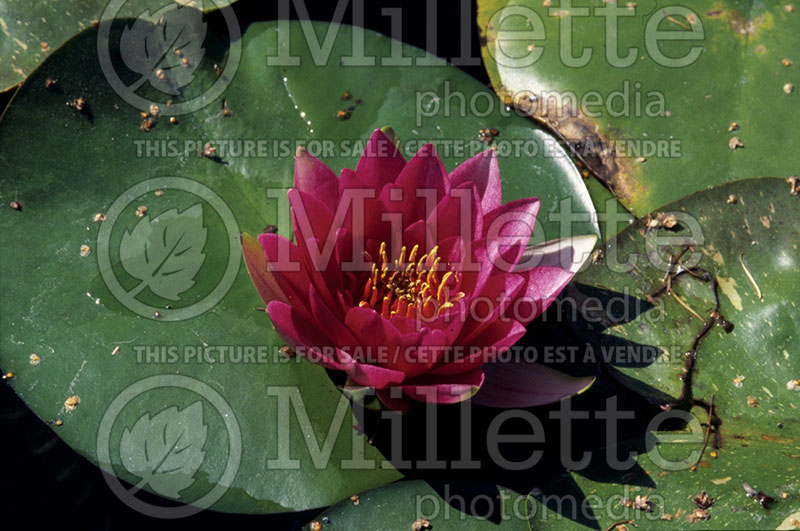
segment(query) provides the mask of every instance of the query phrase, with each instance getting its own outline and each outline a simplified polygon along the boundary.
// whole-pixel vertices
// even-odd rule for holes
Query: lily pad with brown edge
[[[15,374],[9,383],[39,417],[77,451],[134,486],[220,511],[255,513],[294,511],[330,505],[352,494],[391,482],[400,477],[353,427],[349,406],[323,370],[284,351],[241,262],[239,233],[269,230],[289,235],[285,190],[292,185],[295,146],[301,142],[336,170],[354,166],[372,130],[391,124],[408,156],[427,140],[439,141],[439,151],[449,171],[469,155],[450,149],[458,144],[481,150],[489,146],[476,137],[481,128],[496,127],[503,138],[537,147],[537,156],[499,156],[505,201],[535,195],[541,200],[538,238],[559,238],[559,222],[551,217],[565,203],[587,220],[573,225],[575,234],[597,233],[591,202],[581,177],[558,146],[553,157],[543,156],[543,144],[553,137],[518,116],[503,116],[500,105],[488,116],[437,115],[417,124],[416,95],[421,92],[443,93],[445,84],[469,97],[487,90],[469,76],[448,65],[409,68],[381,65],[381,59],[401,50],[405,57],[433,59],[417,49],[365,30],[365,50],[377,58],[373,66],[344,64],[360,31],[338,25],[262,22],[249,25],[241,38],[241,62],[223,94],[206,106],[171,120],[167,109],[200,96],[216,81],[229,52],[223,16],[215,12],[203,18],[208,24],[204,59],[177,98],[146,82],[141,94],[162,112],[131,106],[111,87],[96,59],[97,29],[87,29],[53,53],[22,86],[0,124],[0,237],[6,252],[0,262],[3,310],[0,314],[0,366]],[[306,31],[334,35],[329,57],[309,49]],[[109,35],[112,56],[120,57],[119,42],[131,19],[116,21]],[[298,66],[268,65],[268,57],[279,58],[282,49],[301,60]],[[142,451],[142,444],[156,444],[169,467]],[[176,255],[193,254],[197,273]],[[119,76],[133,83],[141,76],[122,70]],[[59,91],[48,89],[46,79],[58,79]],[[169,450],[182,441],[180,459]],[[133,248],[120,252],[125,235]],[[338,112],[354,106],[347,121]],[[142,259],[141,249],[157,251]],[[162,427],[168,438],[157,441]]]
[[[478,23],[483,44],[482,53],[494,89],[502,98],[553,129],[634,215],[643,216],[657,207],[708,187],[739,179],[768,175],[787,177],[797,173],[798,153],[793,147],[792,124],[798,121],[797,88],[800,84],[797,51],[800,46],[800,15],[790,2],[770,0],[766,2],[705,0],[688,4],[650,0],[600,3],[583,0],[478,0]]]
[[[629,227],[603,246],[605,258],[582,272],[566,295],[578,308],[573,328],[592,348],[611,378],[623,387],[638,392],[654,405],[654,415],[690,411],[695,419],[683,432],[657,433],[655,439],[639,441],[649,450],[659,438],[658,451],[681,465],[674,471],[642,456],[637,460],[657,484],[652,490],[636,492],[661,500],[663,511],[674,516],[680,510],[682,523],[693,506],[686,502],[703,489],[716,498],[709,521],[699,520],[692,525],[699,529],[775,527],[799,510],[797,468],[800,464],[800,426],[796,412],[800,402],[800,366],[794,345],[798,336],[797,303],[799,228],[791,221],[799,203],[793,186],[776,177],[737,181],[697,193],[663,207]],[[602,474],[577,472],[590,480],[569,474],[583,492],[607,497],[622,492],[620,485],[603,484]],[[776,500],[769,509],[763,508],[756,494],[760,491]],[[757,493],[750,499],[741,484],[748,483]],[[666,229],[663,221],[673,216],[675,224]],[[666,423],[653,429],[669,429]],[[707,437],[704,454],[699,454]]]

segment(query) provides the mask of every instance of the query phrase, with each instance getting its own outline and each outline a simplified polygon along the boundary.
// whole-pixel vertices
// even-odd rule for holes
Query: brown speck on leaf
[[[57,81],[53,79],[48,77],[45,82],[45,87],[50,90],[54,90],[55,89],[57,85]]]
[[[64,408],[65,406],[66,411],[72,411],[81,403],[81,398],[77,395],[73,395],[66,399],[64,403]]]
[[[751,395],[747,397],[747,405],[754,408],[758,406],[758,401],[756,397]]]
[[[353,503],[353,505],[357,506],[360,504],[360,500],[358,495],[352,495],[350,498],[350,499]]]
[[[598,248],[592,253],[591,258],[592,263],[597,263],[603,259],[604,255],[604,251],[602,248]]]
[[[150,104],[149,109],[149,114],[156,118],[160,115],[160,110],[159,106],[153,103],[154,104]]]
[[[745,380],[745,376],[743,375],[737,375],[733,380],[733,386],[737,388],[741,388],[743,385],[743,381]]]
[[[346,91],[342,94],[341,99],[344,100],[348,100],[352,99],[352,96],[350,92],[348,91]]]
[[[783,499],[786,500],[790,498],[790,493],[787,491],[783,491],[780,496],[782,500]]]
[[[179,48],[175,48],[175,52],[178,57],[183,57],[183,53],[181,49]]]
[[[693,25],[698,21],[697,16],[692,13],[691,13],[686,16],[686,18],[687,22],[692,25]]]
[[[706,12],[706,16],[713,18],[718,16],[722,14],[722,10],[714,10]]]
[[[309,524],[310,531],[321,531],[322,527],[322,526],[319,522],[315,521],[314,521]]]
[[[160,197],[164,195],[164,191],[160,189],[154,192],[155,196]]]
[[[738,122],[731,122],[731,124],[729,126],[728,131],[731,132],[738,130],[740,126],[739,126]]]
[[[41,359],[37,354],[33,353],[29,356],[29,363],[34,366],[39,364],[41,361]]]
[[[795,379],[788,381],[786,385],[787,389],[787,390],[794,391],[800,391],[800,379]]]
[[[107,218],[105,214],[101,213],[96,213],[92,218],[94,222],[102,222],[106,221]]]
[[[798,195],[800,192],[800,179],[796,176],[791,176],[786,179],[786,182],[790,184],[790,191],[791,195]]]
[[[140,125],[140,130],[144,132],[148,132],[152,129],[155,124],[154,120],[151,117],[148,116],[144,117]]]
[[[80,112],[82,112],[87,109],[86,108],[86,100],[82,97],[78,97],[80,98],[75,99],[71,102],[68,102],[67,105],[73,107]]]
[[[710,515],[706,510],[698,508],[689,513],[686,518],[690,523],[694,523],[698,521],[704,521],[709,519]]]
[[[267,225],[263,230],[264,235],[265,234],[276,234],[278,231],[278,227],[275,225]]]
[[[14,373],[12,372],[8,372],[3,375],[4,380],[5,379],[8,380],[13,378],[14,377]]]
[[[729,148],[732,150],[737,150],[735,149],[740,148],[744,147],[743,143],[740,141],[739,137],[733,136],[729,141]]]
[[[672,521],[673,517],[673,515],[668,513],[663,513],[660,517],[661,520],[668,521]]]
[[[727,203],[730,204],[736,204],[738,200],[736,196],[732,194],[728,196]]]
[[[117,355],[119,352],[121,348],[120,346],[116,346],[112,351],[111,354],[113,355]]]
[[[17,201],[11,201],[9,205],[13,210],[20,211],[22,210],[21,204]]]
[[[155,318],[157,319],[161,317],[161,313],[159,311],[155,311],[153,314],[153,318]]]
[[[191,63],[187,57],[182,57],[181,60],[181,65],[185,67],[191,66]]]
[[[411,528],[412,531],[421,531],[433,529],[429,521],[425,519],[417,519],[412,523]]]
[[[217,77],[220,77],[222,75],[223,71],[223,70],[218,64],[214,64],[215,75],[216,73]]]
[[[233,114],[232,113],[229,107],[228,108],[227,100],[223,98],[221,105],[221,112],[224,117],[229,117]]]
[[[694,497],[693,500],[697,507],[701,509],[706,509],[710,507],[714,504],[714,498],[708,495],[704,489],[699,494]]]
[[[291,358],[295,356],[294,350],[293,352],[290,347],[286,345],[284,345],[279,349],[282,355],[283,355],[288,358]]]
[[[791,60],[788,58],[784,58],[781,63],[782,63],[783,66],[788,67],[792,65],[793,64]]]
[[[55,421],[55,425],[57,426],[61,426],[63,423],[64,422],[60,419],[58,419]]]
[[[142,205],[137,208],[136,212],[136,216],[140,218],[144,217],[147,213],[148,212],[148,208],[146,206]]]
[[[787,94],[791,94],[793,92],[794,88],[793,84],[791,83],[787,83],[783,85],[783,92]]]
[[[715,459],[718,458],[718,453],[715,451],[711,451],[709,454],[711,457]]]
[[[351,112],[346,110],[339,110],[336,115],[338,119],[343,120],[348,120],[351,116]]]
[[[552,2],[550,1],[552,0],[543,0],[542,5],[544,7],[550,7]]]
[[[671,229],[675,227],[677,223],[677,218],[673,215],[667,215],[661,222],[662,226],[668,229]]]
[[[203,147],[201,152],[202,156],[209,158],[214,158],[215,156],[216,151],[216,147],[212,146],[211,143],[205,143]]]
[[[795,9],[793,4],[788,4],[784,6],[784,11],[787,11],[785,12],[790,13],[794,11],[794,9]]]
[[[85,244],[80,246],[80,256],[83,257],[90,256],[88,255],[92,252],[89,246]]]
[[[648,495],[640,496],[642,495],[637,495],[633,501],[633,509],[640,510],[646,512],[650,512],[652,509],[652,503]]]
[[[46,42],[41,42],[40,44],[40,48],[43,53],[49,53],[50,51],[50,47],[48,43]]]
[[[356,104],[359,105],[364,101],[360,98],[357,98],[355,101]]]
[[[166,74],[164,70],[160,68],[157,68],[155,72],[157,79],[164,81],[166,78]]]
[[[169,123],[173,125],[174,125],[178,124],[178,120],[175,116],[171,116],[169,119]]]

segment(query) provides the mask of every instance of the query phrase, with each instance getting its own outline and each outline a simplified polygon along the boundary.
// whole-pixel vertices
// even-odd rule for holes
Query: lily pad
[[[791,124],[798,120],[799,59],[794,56],[800,46],[800,20],[791,3],[705,0],[687,5],[651,0],[603,3],[559,0],[479,0],[478,23],[482,34],[484,60],[494,88],[508,102],[530,111],[534,118],[559,133],[589,168],[612,189],[623,204],[638,216],[698,190],[738,179],[764,175],[787,176],[796,173],[800,155],[792,147]]]
[[[417,125],[416,95],[423,91],[442,94],[445,86],[469,96],[487,91],[479,83],[447,64],[411,68],[381,65],[381,59],[397,54],[434,63],[435,58],[378,34],[335,25],[264,22],[250,24],[240,40],[228,38],[224,16],[215,12],[208,16],[204,59],[177,98],[147,83],[141,87],[143,98],[159,109],[130,105],[108,80],[97,60],[98,30],[87,29],[52,54],[22,87],[0,123],[0,195],[0,231],[5,252],[0,262],[3,311],[0,317],[0,365],[15,374],[10,383],[25,402],[73,448],[137,488],[179,495],[178,500],[223,511],[252,513],[302,510],[332,504],[349,495],[391,482],[401,476],[354,430],[347,404],[322,368],[285,355],[241,261],[239,233],[276,229],[288,235],[285,189],[292,185],[295,146],[302,142],[335,170],[354,166],[371,131],[390,123],[408,156],[426,140],[440,140],[439,151],[449,171],[469,154],[444,150],[459,143],[484,150],[476,135],[482,127],[496,127],[503,138],[541,147],[551,136],[521,117],[503,116],[500,107],[488,116],[437,115]],[[580,175],[560,150],[553,156],[507,156],[499,149],[505,201],[536,194],[541,200],[539,239],[558,237],[558,223],[547,215],[559,211],[563,201],[588,220],[593,209]],[[346,65],[354,39],[362,37],[375,65]],[[161,427],[174,446],[160,444],[162,461],[142,457],[141,445],[155,443]],[[132,20],[119,20],[109,31],[110,56],[120,59],[119,41]],[[330,55],[309,44],[306,31],[322,37],[332,31]],[[153,254],[131,256],[127,248],[151,249],[161,244],[158,269]],[[238,68],[230,77],[225,69],[236,45],[241,52]],[[228,86],[220,97],[204,93],[221,79]],[[597,233],[593,221],[574,224],[577,233]],[[197,99],[202,104],[192,112],[178,114],[182,104]],[[280,65],[283,51],[299,58],[298,65]],[[130,84],[141,76],[122,70],[119,77]],[[178,256],[185,252],[195,256],[189,265]],[[347,121],[336,115],[342,109],[351,114]],[[47,78],[59,80],[56,88],[48,87]],[[136,458],[123,462],[119,453]]]
[[[234,0],[215,0],[206,2],[194,0],[175,0],[171,2],[155,0],[135,0],[124,2],[104,0],[67,0],[56,2],[27,2],[23,0],[1,0],[0,7],[0,54],[5,58],[0,68],[0,92],[22,81],[50,54],[78,32],[99,22],[117,17],[137,17],[148,18],[161,10],[189,6],[212,10],[231,4]]]
[[[499,528],[514,530],[530,530],[529,515],[531,503],[527,496],[496,486],[470,482],[427,482],[415,480],[401,482],[369,491],[336,504],[314,519],[303,529],[315,529],[315,523],[321,525],[321,529],[340,530],[358,529],[385,530],[400,529],[418,531],[445,529],[490,530]]]
[[[734,182],[701,192],[665,206],[625,230],[602,247],[606,257],[580,274],[568,296],[581,309],[573,327],[605,362],[608,372],[619,384],[639,392],[656,407],[691,410],[697,419],[692,433],[659,434],[661,452],[685,460],[678,470],[664,468],[643,456],[638,461],[655,483],[653,490],[641,489],[635,493],[660,497],[663,511],[673,515],[682,509],[684,518],[694,505],[686,501],[704,489],[717,499],[710,520],[692,525],[698,528],[775,527],[800,508],[796,467],[800,466],[800,426],[796,412],[800,401],[800,363],[793,347],[797,337],[798,227],[791,221],[799,199],[783,179],[762,178]],[[580,491],[607,497],[622,492],[621,485],[603,484],[602,476],[588,474],[589,480],[569,474],[560,480],[578,483]],[[698,458],[712,401],[715,417],[707,449],[695,472],[688,469]],[[778,500],[769,511],[744,493],[743,482]],[[674,216],[676,224],[669,229],[661,225],[668,216]],[[639,446],[651,448],[656,440],[641,440]],[[720,305],[715,302],[715,283]]]

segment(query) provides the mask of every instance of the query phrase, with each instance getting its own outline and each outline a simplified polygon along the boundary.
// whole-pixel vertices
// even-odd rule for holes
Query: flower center
[[[439,312],[450,308],[465,296],[463,292],[455,290],[460,286],[461,275],[447,264],[443,264],[438,254],[438,246],[417,259],[419,246],[415,245],[406,258],[407,248],[402,246],[399,258],[391,261],[386,252],[386,243],[382,242],[380,248],[378,259],[373,259],[371,255],[365,252],[366,259],[373,263],[370,275],[365,285],[359,305],[361,307],[371,307],[380,312],[383,317],[388,319],[396,314],[409,318],[421,316],[427,319],[435,318]]]

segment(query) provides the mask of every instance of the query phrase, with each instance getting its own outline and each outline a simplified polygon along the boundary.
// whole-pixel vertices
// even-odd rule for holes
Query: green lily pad
[[[135,71],[118,73],[124,84],[110,84],[97,60],[97,29],[86,30],[52,54],[21,88],[0,124],[0,231],[6,252],[1,260],[0,365],[15,374],[10,383],[27,404],[78,452],[138,488],[223,511],[252,513],[302,510],[332,504],[346,496],[391,482],[400,476],[353,428],[348,406],[322,368],[297,358],[287,359],[254,289],[240,258],[239,232],[260,233],[268,224],[289,235],[285,189],[292,185],[294,146],[302,141],[335,170],[354,166],[373,129],[390,123],[408,157],[427,139],[440,141],[442,158],[449,170],[469,155],[444,149],[459,142],[484,150],[476,135],[482,127],[497,127],[502,137],[540,146],[551,137],[519,116],[502,116],[502,108],[485,117],[436,115],[417,124],[416,94],[425,91],[442,94],[445,86],[471,96],[486,89],[456,68],[444,65],[411,68],[381,66],[381,59],[401,52],[406,58],[435,60],[419,50],[365,30],[365,52],[377,57],[376,66],[346,65],[355,31],[349,27],[315,23],[305,28],[321,36],[333,31],[329,58],[309,45],[300,23],[255,22],[229,47],[224,16],[209,15],[204,59],[193,72],[194,78],[176,98],[145,82],[138,96],[159,106],[158,118],[149,108],[134,107],[116,91],[141,78]],[[547,218],[565,203],[588,220],[593,208],[581,177],[560,150],[553,157],[504,155],[499,147],[505,201],[535,194],[542,200],[540,239],[558,237],[559,222]],[[132,20],[119,20],[109,31],[110,57],[120,59],[119,41]],[[283,50],[301,59],[298,66],[269,65]],[[241,54],[237,70],[230,77],[225,69],[238,44]],[[221,80],[229,85],[216,100],[204,92]],[[577,233],[597,233],[593,221],[574,224]],[[194,112],[178,114],[189,101],[200,102]],[[352,105],[350,120],[336,117]],[[200,156],[207,142],[218,149]],[[46,79],[58,79],[57,87],[47,87]],[[143,444],[158,451],[143,454]]]
[[[468,482],[427,482],[416,480],[400,482],[363,493],[352,499],[345,500],[331,507],[308,524],[304,529],[315,529],[317,523],[325,530],[346,530],[353,529],[390,530],[400,529],[418,531],[446,529],[489,530],[498,528],[514,530],[530,530],[530,516],[531,502],[528,497],[500,487]]]
[[[148,18],[165,8],[171,10],[176,7],[198,6],[209,11],[231,4],[234,0],[214,0],[210,2],[191,0],[176,0],[169,2],[154,0],[136,0],[124,2],[104,0],[68,0],[56,2],[26,2],[22,0],[1,0],[0,5],[0,54],[5,58],[0,68],[0,92],[21,82],[46,58],[70,38],[84,29],[103,20],[125,17],[141,17]]]
[[[716,498],[711,520],[694,524],[698,528],[727,528],[776,527],[800,508],[796,467],[800,466],[800,424],[796,413],[800,400],[800,368],[794,345],[797,337],[798,227],[791,221],[799,199],[783,179],[763,178],[730,183],[697,193],[662,208],[623,231],[603,247],[606,257],[579,275],[568,296],[584,309],[574,323],[575,330],[593,347],[597,358],[603,357],[619,383],[640,393],[656,406],[675,404],[689,410],[694,403],[678,400],[683,397],[704,401],[707,407],[695,407],[696,424],[692,439],[686,433],[680,445],[665,439],[661,452],[685,459],[701,448],[710,401],[721,422],[717,449],[713,433],[705,455],[694,473],[687,468],[697,460],[697,454],[677,470],[659,469],[658,463],[641,456],[638,461],[657,485],[652,490],[642,489],[635,493],[661,497],[663,512],[692,511],[691,498],[703,489]],[[602,477],[589,474],[590,480],[569,475],[560,481],[577,482],[581,491],[607,497],[622,492],[622,485],[603,484]],[[720,318],[699,343],[692,377],[687,380],[685,368],[695,340],[716,307],[712,278],[717,279]],[[744,494],[744,482],[778,500],[769,511]],[[658,294],[669,272],[689,271],[672,280],[671,292]],[[674,214],[677,224],[670,229],[658,226],[658,220]],[[689,248],[676,263],[675,258],[687,244]],[[723,319],[734,325],[726,334]],[[685,382],[691,381],[691,395],[685,391]]]
[[[701,189],[738,179],[765,175],[788,176],[797,172],[799,154],[792,147],[791,125],[799,119],[797,102],[800,79],[796,54],[800,44],[800,18],[788,2],[700,1],[687,6],[650,0],[606,3],[528,0],[479,0],[478,21],[484,43],[482,53],[494,88],[504,99],[530,111],[535,119],[558,131],[596,175],[611,188],[623,204],[638,216]]]

